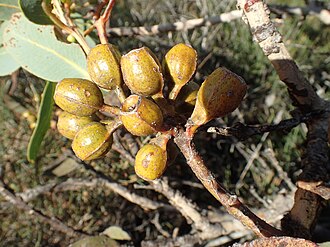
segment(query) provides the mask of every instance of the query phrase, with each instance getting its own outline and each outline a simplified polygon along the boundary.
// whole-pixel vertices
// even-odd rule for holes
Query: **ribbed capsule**
[[[166,150],[163,149],[159,146],[155,144],[147,144],[141,148],[138,152],[135,159],[135,166],[134,166],[136,174],[140,177],[145,180],[154,180],[160,177],[164,172],[166,168],[167,160],[167,155]]]
[[[113,141],[111,132],[107,130],[105,126],[98,122],[92,122],[81,129],[75,136],[72,143],[72,148],[76,156],[82,160],[91,160],[96,159],[101,157],[107,153],[111,146]]]
[[[124,126],[128,131],[134,135],[140,136],[144,136],[149,135],[154,133],[162,127],[163,121],[163,115],[160,109],[157,104],[150,100],[142,96],[134,95],[130,95],[124,102],[122,106],[121,113],[121,120]]]
[[[182,87],[191,79],[195,72],[197,64],[197,51],[190,46],[181,43],[174,46],[169,50],[165,56],[163,63],[164,65],[165,77],[169,80],[171,89],[169,96],[170,99],[175,99],[179,93]]]
[[[58,117],[57,126],[58,131],[65,137],[72,140],[75,136],[78,131],[85,126],[90,123],[94,121],[92,116],[77,116],[64,111],[63,110]]]
[[[100,44],[92,48],[87,57],[87,69],[92,81],[96,83],[99,87],[110,90],[114,89],[122,85],[122,78],[120,66],[120,62],[121,56],[119,51],[117,47],[113,45],[109,44]]]
[[[63,110],[75,115],[80,116],[89,116],[99,110],[103,105],[103,97],[102,93],[95,83],[88,80],[76,78],[66,78],[59,82],[56,87],[54,95],[54,99],[56,104]]]
[[[132,93],[144,96],[151,96],[157,94],[161,94],[163,87],[163,76],[161,72],[161,68],[158,60],[156,56],[146,46],[141,48],[132,50],[121,58],[121,68],[123,76],[124,81]]]
[[[239,76],[225,68],[218,68],[208,76],[201,86],[198,92],[196,104],[193,112],[191,116],[189,121],[191,125],[195,125],[199,126],[215,118],[224,116],[230,113],[236,109],[239,105],[243,99],[245,95],[247,90],[247,86],[243,79]]]

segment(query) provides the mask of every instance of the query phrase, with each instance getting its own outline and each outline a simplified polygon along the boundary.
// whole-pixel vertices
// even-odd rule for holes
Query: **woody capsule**
[[[247,86],[245,82],[241,77],[227,69],[222,67],[220,67],[211,73],[202,84],[197,94],[196,104],[192,114],[188,121],[187,125],[190,129],[192,133],[200,126],[215,118],[222,117],[234,111],[239,105],[243,99],[245,95],[247,90]]]

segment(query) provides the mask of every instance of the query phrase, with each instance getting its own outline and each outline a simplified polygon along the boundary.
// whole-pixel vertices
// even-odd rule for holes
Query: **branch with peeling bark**
[[[262,1],[242,0],[238,0],[238,6],[244,13],[243,19],[250,27],[254,39],[260,46],[274,67],[280,79],[286,84],[289,93],[294,105],[298,107],[301,112],[308,113],[319,111],[323,113],[308,120],[307,123],[308,131],[305,154],[302,160],[303,170],[297,182],[298,188],[295,195],[295,202],[293,208],[285,217],[282,222],[282,226],[285,232],[293,236],[297,236],[306,238],[310,238],[322,205],[321,200],[329,198],[329,187],[326,185],[330,178],[329,151],[327,140],[328,121],[330,114],[330,103],[322,99],[318,96],[313,88],[305,78],[300,70],[289,54],[283,42],[280,34],[269,18],[269,9]]]

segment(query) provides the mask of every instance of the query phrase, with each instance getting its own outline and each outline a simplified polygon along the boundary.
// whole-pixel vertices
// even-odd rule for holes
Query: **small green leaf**
[[[37,24],[47,25],[54,24],[46,14],[41,6],[42,0],[19,0],[19,5],[22,11],[26,18],[33,22]]]
[[[36,126],[33,132],[28,145],[27,155],[27,159],[32,163],[34,163],[37,157],[38,152],[40,148],[42,141],[48,129],[49,129],[52,111],[54,103],[53,97],[56,85],[56,83],[48,81],[45,86],[42,96],[41,102],[38,114],[38,118],[37,121]]]
[[[0,0],[0,11],[1,15],[0,16],[0,20],[8,20],[10,19],[12,14],[18,12],[20,12],[20,9],[18,5],[18,1],[16,0]]]
[[[115,241],[105,236],[94,236],[92,237],[87,237],[80,240],[69,246],[71,247],[119,247],[119,244]]]
[[[4,47],[0,47],[0,76],[4,76],[9,75],[13,72],[17,70],[20,66],[5,49]]]
[[[131,238],[128,233],[121,228],[122,227],[114,226],[110,226],[105,230],[101,233],[106,235],[112,239],[119,240],[131,240]]]
[[[78,44],[68,44],[58,41],[56,37],[52,26],[38,25],[34,24],[26,19],[22,14],[14,14],[4,33],[3,39],[5,48],[22,67],[33,74],[45,80],[52,81],[59,81],[65,78],[84,78],[89,79],[89,76],[86,70],[86,56]]]

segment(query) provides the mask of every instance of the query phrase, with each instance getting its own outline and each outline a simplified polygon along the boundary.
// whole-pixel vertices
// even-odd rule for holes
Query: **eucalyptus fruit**
[[[109,44],[100,44],[92,48],[87,57],[87,70],[93,82],[94,82],[100,87],[105,89],[112,90],[122,85],[122,78],[120,66],[120,62],[121,56],[118,48],[113,45]]]
[[[64,111],[63,110],[58,117],[57,128],[60,133],[61,134],[65,137],[72,140],[75,136],[76,134],[81,128],[90,123],[94,121],[92,116],[77,116]]]
[[[164,84],[160,64],[156,56],[151,52],[149,48],[143,47],[141,48],[132,50],[121,58],[121,68],[123,76],[124,81],[132,93],[144,96],[151,96],[157,94],[162,94],[163,84]]]
[[[197,64],[197,52],[191,47],[185,44],[180,43],[174,46],[169,50],[165,56],[163,63],[164,63],[165,76],[172,84],[172,88],[168,98],[175,99],[179,93],[182,87],[191,79],[195,72]]]
[[[103,105],[103,96],[101,90],[92,82],[88,80],[75,78],[66,78],[59,82],[56,87],[54,95],[54,99],[56,104],[63,110],[72,114],[79,116],[89,116],[99,110]]]
[[[155,144],[147,144],[141,148],[138,152],[135,159],[135,166],[134,166],[136,174],[140,177],[145,180],[154,180],[160,177],[164,172],[166,168],[167,160],[167,155],[166,150],[165,150],[161,147]]]
[[[191,81],[197,66],[197,52],[189,45],[177,44],[166,53],[161,66],[156,56],[146,47],[135,49],[122,56],[116,47],[110,44],[101,44],[91,49],[87,57],[87,69],[92,81],[78,78],[65,78],[57,84],[54,96],[55,103],[65,111],[59,115],[57,127],[60,133],[67,138],[72,139],[72,148],[77,157],[83,160],[91,160],[99,158],[107,153],[113,142],[113,132],[118,128],[124,126],[129,133],[138,136],[156,135],[153,139],[139,150],[136,156],[134,168],[137,175],[146,180],[153,180],[159,178],[164,172],[168,164],[175,160],[178,150],[171,138],[184,128],[189,137],[192,137],[198,127],[215,118],[224,116],[236,109],[244,97],[247,87],[243,79],[234,73],[224,68],[219,68],[207,77],[201,86]],[[119,99],[120,106],[105,104],[100,88],[115,91]],[[127,97],[124,90],[127,85],[132,94]],[[97,115],[100,119],[97,123],[91,115]]]
[[[160,109],[157,104],[150,100],[142,96],[134,95],[130,95],[124,102],[121,109],[121,120],[124,126],[128,131],[134,135],[140,136],[144,136],[153,134],[160,130],[163,124],[163,115]]]
[[[81,129],[75,136],[72,143],[72,148],[76,156],[82,160],[91,160],[96,159],[101,157],[107,153],[111,146],[113,141],[112,136],[112,132],[108,130],[105,126],[98,122],[92,122]]]
[[[193,112],[189,120],[190,125],[200,126],[215,118],[224,116],[233,111],[237,108],[243,99],[245,95],[247,90],[247,86],[243,79],[239,76],[225,68],[218,68],[208,76],[201,86],[198,92],[196,104]]]

